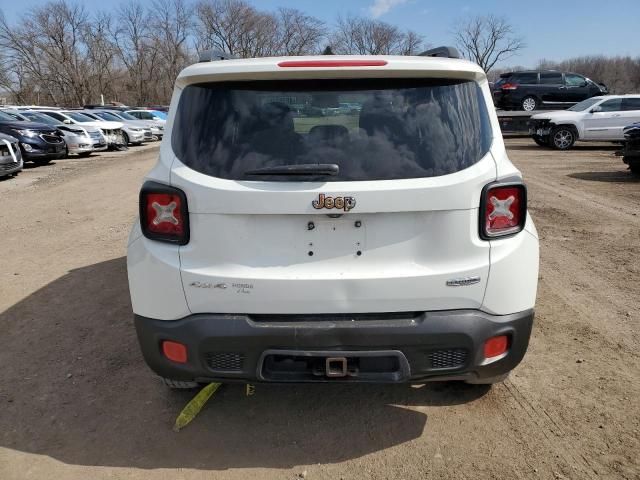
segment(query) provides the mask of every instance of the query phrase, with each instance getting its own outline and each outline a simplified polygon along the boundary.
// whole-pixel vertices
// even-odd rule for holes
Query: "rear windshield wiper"
[[[327,175],[334,176],[339,174],[339,166],[336,164],[298,164],[296,165],[286,165],[270,166],[249,170],[245,172],[245,175],[289,175],[293,176],[298,175]]]

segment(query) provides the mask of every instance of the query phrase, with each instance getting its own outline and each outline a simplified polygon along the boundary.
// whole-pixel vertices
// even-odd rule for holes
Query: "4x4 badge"
[[[331,197],[324,194],[319,194],[318,199],[312,201],[313,208],[318,209],[337,209],[341,210],[348,211],[354,208],[356,204],[355,198],[347,196],[345,197]]]

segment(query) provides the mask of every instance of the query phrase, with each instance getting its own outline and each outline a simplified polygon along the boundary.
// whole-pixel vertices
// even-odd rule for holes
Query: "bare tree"
[[[296,9],[280,9],[274,12],[261,11],[245,0],[155,0],[149,5],[132,0],[115,11],[89,12],[79,0],[56,0],[31,9],[16,22],[10,23],[0,13],[0,88],[8,91],[15,102],[73,106],[98,101],[103,93],[107,100],[118,100],[131,104],[168,103],[174,81],[180,70],[191,61],[192,49],[219,48],[225,52],[245,57],[273,55],[300,55],[318,53],[329,43],[331,52],[346,54],[416,54],[425,47],[420,35],[377,20],[352,16],[340,19],[331,33],[323,22]],[[481,65],[494,78],[502,71],[495,65],[518,53],[526,45],[503,18],[481,15],[463,22],[456,35],[458,46],[467,57]],[[586,56],[556,62],[541,60],[537,66],[575,72],[607,85],[612,93],[627,93],[640,90],[640,58],[622,57]]]
[[[404,36],[400,45],[400,50],[398,53],[402,55],[416,55],[422,51],[428,46],[423,42],[423,37],[415,32],[411,31],[407,31]]]
[[[277,13],[278,29],[277,35],[278,39],[277,53],[281,55],[296,56],[308,54],[319,53],[320,49],[320,43],[326,35],[327,31],[325,23],[313,17],[306,15],[299,10],[287,8],[280,8]]]
[[[97,102],[101,95],[107,95],[107,97],[117,98],[117,88],[119,73],[117,67],[117,50],[110,38],[110,33],[112,20],[111,15],[105,12],[101,12],[96,15],[94,22],[89,22],[83,32],[83,40],[86,47],[86,52],[88,63],[88,69],[86,73],[90,89],[90,102]]]
[[[624,57],[585,56],[567,59],[563,61],[557,62],[542,60],[538,63],[538,68],[543,69],[556,69],[581,74],[588,77],[594,81],[605,84],[611,93],[620,94],[636,92],[640,90],[640,58],[634,59],[628,56]]]
[[[380,55],[401,54],[405,55],[417,53],[422,43],[422,38],[414,32],[403,32],[397,27],[381,21],[362,17],[348,16],[350,17],[338,17],[337,26],[332,38],[332,47],[337,54],[359,54]]]
[[[524,40],[515,34],[512,27],[504,18],[490,15],[473,17],[462,22],[455,34],[456,42],[465,57],[481,66],[488,73],[499,61],[503,61],[513,56],[526,47]]]
[[[45,85],[47,72],[46,65],[42,57],[38,54],[35,36],[34,32],[28,32],[24,28],[16,27],[8,23],[5,16],[0,14],[0,43],[2,54],[0,58],[2,62],[0,66],[3,73],[0,79],[2,83],[0,85],[12,93],[18,102],[33,103],[32,96],[29,95],[29,90],[35,87],[39,89]]]
[[[226,53],[239,56],[244,58],[271,55],[277,50],[277,19],[272,15],[259,12],[254,7],[242,0],[200,0],[196,5],[196,47],[198,51],[214,48]]]
[[[192,7],[183,0],[154,0],[152,7],[153,11],[150,16],[152,30],[150,34],[151,46],[160,54],[159,67],[159,75],[157,85],[157,95],[162,98],[169,98],[173,87],[173,81],[182,69],[189,64],[189,55],[187,44],[193,25]]]
[[[75,105],[81,104],[88,98],[90,86],[86,75],[88,64],[83,38],[87,25],[87,13],[82,5],[68,3],[62,0],[46,4],[22,17],[20,24],[16,26],[9,25],[4,18],[0,22],[0,43],[5,50],[15,75],[21,76],[17,82],[45,91],[52,100]]]
[[[151,87],[157,78],[158,52],[152,45],[150,28],[151,22],[150,13],[138,3],[130,3],[121,6],[117,12],[115,26],[111,33],[113,43],[118,52],[118,56],[126,68],[128,80],[126,88],[132,92],[132,99],[134,104],[143,105],[149,102],[151,97]]]

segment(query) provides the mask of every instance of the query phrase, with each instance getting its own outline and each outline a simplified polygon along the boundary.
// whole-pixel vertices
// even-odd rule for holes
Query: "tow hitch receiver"
[[[380,351],[307,351],[285,350],[266,350],[262,355],[258,363],[258,376],[262,381],[285,382],[329,382],[333,381],[342,382],[400,382],[409,378],[410,373],[408,361],[402,352],[390,350]]]
[[[348,371],[347,368],[347,359],[344,357],[327,357],[325,363],[325,373],[327,377],[345,377]]]

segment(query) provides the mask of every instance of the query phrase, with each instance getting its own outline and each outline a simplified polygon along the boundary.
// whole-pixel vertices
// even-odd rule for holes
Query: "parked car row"
[[[84,110],[31,106],[0,109],[0,176],[14,175],[22,169],[23,162],[30,161],[40,165],[69,155],[88,156],[92,153],[106,150],[110,148],[121,148],[128,145],[137,145],[149,141],[162,140],[166,118],[163,112],[151,113],[151,118],[141,119],[125,111],[117,111],[109,109],[88,109]],[[131,110],[133,114],[143,110]]]

